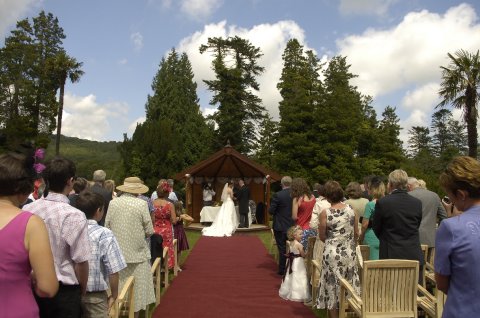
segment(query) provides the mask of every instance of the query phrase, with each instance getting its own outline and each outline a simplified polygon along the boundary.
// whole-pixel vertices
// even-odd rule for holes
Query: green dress
[[[370,249],[370,260],[378,260],[379,258],[379,241],[374,232],[372,228],[371,227],[366,230],[363,243],[364,244],[368,245]],[[375,206],[376,202],[375,201],[371,201],[366,204],[366,206],[364,215],[364,219],[365,218],[369,219],[369,223],[373,221],[373,217],[375,210]]]

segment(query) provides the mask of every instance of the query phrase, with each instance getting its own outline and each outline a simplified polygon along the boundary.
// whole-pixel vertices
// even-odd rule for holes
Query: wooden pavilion
[[[200,212],[203,206],[203,185],[210,182],[216,194],[214,199],[218,203],[225,183],[232,179],[236,180],[243,178],[250,191],[250,198],[257,204],[261,202],[265,204],[264,217],[264,223],[268,226],[269,217],[268,212],[270,201],[270,185],[274,182],[280,181],[281,177],[278,173],[264,167],[240,153],[228,144],[225,147],[208,158],[182,171],[175,176],[176,180],[185,182],[186,200],[186,209],[196,222],[200,222]]]

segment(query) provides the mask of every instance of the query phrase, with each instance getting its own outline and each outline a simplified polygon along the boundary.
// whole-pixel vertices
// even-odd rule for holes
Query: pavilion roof
[[[280,181],[281,175],[274,171],[264,167],[251,159],[235,150],[231,145],[227,145],[206,159],[176,174],[175,179],[180,180],[184,178],[187,173],[194,177],[223,177],[234,178],[257,177],[264,177],[269,175],[271,182]]]

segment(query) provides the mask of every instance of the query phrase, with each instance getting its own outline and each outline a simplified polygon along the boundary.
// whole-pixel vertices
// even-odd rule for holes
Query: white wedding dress
[[[231,193],[227,191],[228,184],[226,184],[223,191],[222,195],[222,199],[223,203],[211,226],[207,227],[202,230],[202,236],[212,236],[217,237],[230,236],[234,233],[237,228],[239,223],[237,215]]]

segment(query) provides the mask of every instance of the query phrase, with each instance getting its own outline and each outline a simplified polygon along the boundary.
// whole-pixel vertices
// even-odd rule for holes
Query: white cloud
[[[340,12],[345,15],[371,15],[384,16],[387,14],[389,7],[399,0],[341,0],[339,7]]]
[[[404,128],[400,133],[400,137],[405,146],[408,139],[408,130],[413,126],[429,126],[434,108],[440,100],[438,94],[439,83],[441,79],[440,65],[449,65],[447,53],[453,53],[461,48],[474,53],[480,46],[480,26],[475,10],[469,4],[461,4],[447,10],[445,14],[432,13],[426,10],[408,13],[400,23],[390,29],[382,30],[369,29],[360,35],[351,35],[337,41],[340,55],[347,57],[352,73],[360,75],[351,82],[357,86],[362,93],[377,97],[384,95],[389,98],[404,94],[398,101],[398,113],[405,113],[410,116],[401,121],[400,125]],[[377,110],[383,109],[385,105],[375,105]],[[390,105],[396,105],[393,100]]]
[[[213,12],[222,6],[224,0],[183,0],[181,3],[181,11],[186,14],[191,18],[195,20],[202,21],[211,16]]]
[[[68,136],[100,141],[109,140],[107,136],[111,131],[111,127],[118,127],[117,123],[126,121],[128,109],[128,104],[121,102],[112,102],[103,104],[99,104],[96,100],[96,96],[92,94],[85,96],[76,96],[66,92],[64,102],[64,112],[62,120],[62,134]],[[110,124],[115,122],[115,125]]]
[[[405,95],[401,103],[402,107],[409,109],[418,109],[426,111],[432,110],[440,101],[438,93],[440,86],[438,83],[428,83],[412,91],[408,90]]]
[[[423,126],[430,127],[430,119],[425,111],[419,110],[418,109],[413,111],[407,119],[401,120],[399,124],[403,128],[400,132],[399,138],[403,141],[403,147],[406,148],[408,147],[409,131],[413,126]]]
[[[128,59],[127,58],[123,58],[119,60],[118,63],[118,64],[122,65],[126,65],[128,63]]]
[[[212,115],[216,112],[217,109],[215,108],[211,108],[205,107],[207,108],[203,108],[202,111],[203,116],[206,117]]]
[[[43,1],[31,0],[0,0],[0,35],[6,35],[8,29],[16,24],[17,21],[25,18],[25,14],[34,6],[39,6]]]
[[[130,137],[131,139],[131,137],[135,131],[137,124],[141,124],[141,123],[145,122],[146,118],[147,117],[143,116],[136,119],[132,122],[129,124],[128,129],[128,133]]]
[[[351,35],[337,41],[340,55],[347,56],[348,62],[352,65],[351,71],[359,76],[354,82],[362,92],[376,97],[414,85],[421,86],[430,82],[438,82],[441,76],[439,66],[448,64],[447,53],[456,51],[461,48],[471,51],[476,51],[480,45],[480,26],[477,21],[477,16],[473,8],[467,4],[462,4],[451,8],[443,15],[426,11],[408,13],[399,24],[391,29],[383,30],[369,29],[360,35]]]
[[[227,37],[236,35],[248,40],[255,46],[259,47],[264,55],[258,61],[259,65],[265,67],[265,71],[258,79],[260,86],[260,91],[258,94],[262,100],[264,105],[274,118],[278,119],[278,103],[281,98],[276,85],[280,78],[283,66],[282,55],[288,40],[295,37],[306,49],[310,49],[305,43],[305,38],[304,31],[294,21],[280,21],[274,24],[263,24],[257,25],[249,29],[240,28],[234,25],[228,26],[226,20],[215,24],[208,24],[203,29],[182,40],[177,47],[180,52],[186,52],[191,62],[196,81],[200,90],[206,91],[202,79],[214,79],[214,74],[211,69],[212,55],[207,52],[200,54],[199,49],[200,45],[207,43],[209,37]],[[203,105],[207,105],[208,101],[201,101]]]
[[[143,37],[141,33],[139,32],[135,32],[130,35],[130,39],[132,42],[134,46],[134,49],[136,52],[140,51],[143,47]]]

